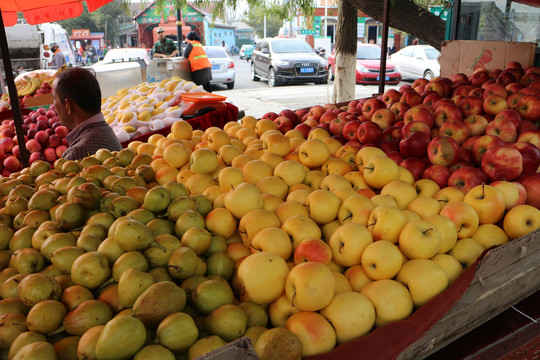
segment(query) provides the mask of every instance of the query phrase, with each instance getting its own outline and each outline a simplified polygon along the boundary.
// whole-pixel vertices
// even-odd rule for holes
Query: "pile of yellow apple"
[[[519,189],[510,182],[478,186],[465,193],[457,188],[441,188],[429,178],[415,181],[411,173],[373,146],[354,151],[330,137],[324,129],[314,129],[307,138],[295,129],[282,134],[271,120],[245,116],[240,123],[230,122],[222,129],[193,130],[187,121],[174,122],[169,136],[152,135],[146,143],[132,141],[126,149],[112,153],[104,149],[80,161],[57,160],[53,166],[38,160],[32,166],[1,180],[2,207],[0,215],[0,354],[11,359],[192,359],[246,335],[252,341],[260,359],[292,359],[329,352],[336,346],[367,334],[375,328],[409,317],[414,310],[445,290],[485,249],[524,235],[540,227],[540,209],[519,202]]]
[[[102,110],[106,121],[113,129],[118,138],[123,142],[135,137],[170,126],[181,117],[183,108],[180,97],[182,93],[193,92],[191,93],[202,92],[203,88],[190,81],[184,80],[178,77],[174,77],[153,83],[142,83],[129,89],[125,88],[118,90],[116,94],[102,100]]]

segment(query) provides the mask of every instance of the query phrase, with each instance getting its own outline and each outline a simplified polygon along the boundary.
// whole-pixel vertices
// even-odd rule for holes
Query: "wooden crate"
[[[536,292],[540,287],[540,229],[527,235],[490,250],[479,263],[473,280],[459,301],[433,326],[426,332],[422,338],[412,344],[400,354],[399,359],[422,359],[437,351],[512,306]]]

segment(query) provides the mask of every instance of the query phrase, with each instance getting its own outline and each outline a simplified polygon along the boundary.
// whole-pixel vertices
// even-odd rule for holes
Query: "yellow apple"
[[[351,165],[344,160],[334,157],[330,157],[321,167],[321,171],[327,175],[334,174],[344,175],[349,172],[353,169]]]
[[[431,223],[425,220],[417,220],[408,223],[404,226],[399,236],[399,247],[402,253],[409,259],[428,259],[436,255],[440,248],[440,237],[438,229]]]
[[[263,150],[264,152],[276,154],[280,156],[284,156],[291,151],[291,147],[289,138],[285,136],[280,133],[270,133],[263,141]]]
[[[353,340],[370,332],[375,322],[376,315],[374,306],[367,297],[357,292],[350,291],[335,295],[329,305],[319,312],[331,323],[335,330],[338,344],[341,344]]]
[[[338,149],[342,147],[342,145],[339,141],[332,137],[322,137],[321,140],[327,145],[329,149],[331,154],[334,155],[337,151]]]
[[[320,184],[321,186],[322,181],[326,175],[320,170],[310,170],[307,168],[308,171],[305,173],[305,177],[302,183],[308,186],[313,190],[316,190],[321,188]]]
[[[218,129],[209,133],[206,139],[207,144],[210,149],[217,153],[222,146],[229,145],[231,144],[230,138],[228,134],[223,130]]]
[[[351,183],[342,175],[338,174],[329,174],[324,177],[320,184],[320,189],[327,190],[334,192],[339,189],[344,189],[353,190]]]
[[[373,281],[367,274],[364,269],[362,265],[356,265],[349,267],[344,273],[344,275],[348,280],[354,292],[360,292],[365,285]]]
[[[440,238],[440,247],[438,251],[441,254],[446,253],[453,248],[456,243],[457,239],[457,230],[455,225],[453,221],[446,216],[438,215],[433,215],[423,219],[434,225],[435,229],[436,227],[439,232]]]
[[[251,253],[250,249],[243,245],[243,243],[239,242],[232,242],[228,244],[227,245],[226,254],[235,262],[236,262],[240,259],[245,258],[251,254]]]
[[[241,219],[244,215],[250,211],[263,208],[263,200],[260,192],[255,185],[245,182],[235,187],[232,191],[227,192],[224,198],[224,202],[225,208],[229,210],[237,219]]]
[[[259,119],[255,124],[255,131],[258,137],[259,137],[265,132],[271,130],[276,130],[277,126],[272,120],[268,119]]]
[[[280,227],[281,223],[279,219],[275,213],[271,211],[262,208],[253,210],[252,210],[243,215],[239,223],[238,227],[238,231],[241,237],[243,244],[248,248],[250,248],[251,241],[256,234],[261,230],[267,227]]]
[[[360,189],[366,189],[370,188],[366,181],[365,180],[363,175],[362,172],[358,171],[352,171],[348,173],[343,176],[352,184],[353,190],[357,191]]]
[[[396,280],[400,282],[406,286],[410,293],[414,306],[418,308],[445,290],[448,286],[448,278],[447,274],[440,265],[435,262],[428,259],[413,259],[404,263],[401,270],[396,276]]]
[[[281,296],[285,288],[285,283],[289,273],[289,269],[285,261],[278,255],[272,253],[263,252],[248,255],[240,264],[237,271],[240,282],[244,289],[245,294],[251,301],[261,304],[267,304],[272,302]]]
[[[353,291],[353,290],[349,281],[342,272],[335,271],[331,269],[332,271],[332,275],[334,276],[335,280],[334,296],[341,293],[346,292]]]
[[[408,183],[402,180],[393,180],[385,185],[381,190],[380,195],[388,195],[392,197],[397,202],[398,208],[402,210],[406,209],[409,203],[413,200],[417,198],[417,193],[415,187]]]
[[[399,235],[404,227],[407,223],[407,219],[401,210],[396,207],[384,206],[379,206],[372,210],[367,223],[367,228],[372,234],[374,240],[385,240],[395,244],[397,244],[399,239]]]
[[[471,205],[461,201],[457,201],[455,202],[451,202],[445,205],[441,210],[440,214],[449,218],[453,221],[456,227],[458,236],[459,239],[471,237],[476,231],[479,225],[479,216]]]
[[[505,243],[509,240],[508,236],[503,229],[496,225],[492,224],[483,224],[478,227],[476,232],[472,236],[472,238],[477,241],[481,244],[486,248],[500,245]]]
[[[370,158],[368,162],[363,165],[363,176],[368,185],[377,189],[382,189],[387,184],[399,178],[399,166],[395,163],[396,162],[385,155],[377,155]]]
[[[403,167],[399,166],[399,175],[398,179],[412,185],[415,181],[414,176],[409,170]]]
[[[224,208],[215,208],[206,215],[205,222],[206,229],[213,233],[227,238],[234,234],[237,229],[237,221],[233,215],[230,211]]]
[[[243,153],[244,152],[232,145],[225,145],[220,148],[218,152],[218,160],[220,161],[227,166],[231,166],[233,159],[237,156],[243,154]]]
[[[503,223],[503,228],[510,239],[514,239],[523,236],[540,228],[540,210],[530,205],[524,205],[518,205],[509,210],[507,214],[505,215]]]
[[[308,197],[311,192],[311,189],[299,187],[296,187],[296,185],[304,185],[302,184],[297,184],[294,186],[289,188],[289,193],[286,198],[285,201],[296,201],[305,204]]]
[[[330,136],[329,132],[325,129],[318,127],[314,127],[312,131],[309,132],[308,136],[308,140],[311,139],[318,139],[329,138]]]
[[[290,316],[286,323],[286,328],[298,336],[302,343],[302,356],[308,356],[326,353],[332,350],[336,344],[336,334],[332,326],[323,316],[316,312],[307,311],[303,311]]]
[[[297,215],[302,215],[308,217],[308,212],[303,203],[296,201],[285,201],[279,205],[275,211],[276,214],[280,220],[282,224],[290,217]]]
[[[468,267],[473,264],[481,253],[485,250],[484,246],[477,241],[471,238],[462,238],[457,241],[455,246],[447,253],[454,257],[461,263],[464,268]]]
[[[191,150],[182,145],[183,144],[174,143],[169,145],[164,149],[163,153],[163,157],[168,164],[173,167],[178,168],[182,167],[184,165],[189,162],[191,154]]]
[[[503,196],[497,188],[489,185],[482,184],[474,187],[468,191],[463,200],[463,202],[467,203],[472,206],[475,211],[478,215],[480,224],[495,224],[503,217],[505,210],[505,201]]]
[[[288,234],[292,241],[293,245],[293,249],[295,249],[301,241],[309,238],[313,238],[320,239],[322,234],[322,233],[318,225],[310,217],[303,215],[295,215],[288,218],[282,223],[281,228],[283,230]]]
[[[273,327],[285,327],[287,319],[294,314],[299,313],[300,310],[292,306],[291,302],[290,302],[285,293],[284,292],[281,296],[271,303],[268,307],[268,315],[271,323]]]
[[[409,292],[404,285],[397,281],[389,279],[385,279],[368,283],[362,289],[361,294],[367,297],[375,307],[376,317],[375,326],[380,327],[389,323],[405,319],[409,317],[413,310],[413,304],[411,296]]]
[[[187,190],[189,191],[190,195],[199,195],[203,193],[207,189],[212,186],[216,186],[218,184],[216,180],[210,175],[206,174],[197,173],[187,179],[184,184]]]
[[[285,182],[279,178],[275,176],[266,176],[268,177],[261,178],[256,184],[257,187],[262,194],[271,194],[276,196],[283,200],[287,197],[289,188]]]
[[[251,116],[244,116],[241,120],[240,118],[240,123],[243,127],[253,129],[254,131],[255,127],[255,126],[258,120],[255,117]]]
[[[288,260],[292,253],[292,243],[287,233],[279,228],[275,227],[267,227],[256,233],[251,241],[251,253],[262,252],[267,252],[276,254],[285,260]]]
[[[218,165],[218,159],[217,155],[213,150],[204,148],[194,150],[191,154],[190,161],[190,169],[196,173],[209,174],[213,173],[217,169]]]
[[[297,265],[306,262],[316,262],[328,265],[332,259],[332,251],[327,243],[320,239],[310,238],[311,239],[306,239],[300,242],[296,248],[293,255],[294,263]]]
[[[378,194],[373,196],[369,199],[377,206],[386,206],[391,207],[398,208],[397,202],[391,196],[387,195],[384,195]]]
[[[432,199],[435,195],[440,189],[439,185],[437,183],[430,179],[420,179],[414,183],[418,196],[419,197],[423,196],[426,197],[432,197]]]
[[[257,184],[260,179],[270,176],[273,176],[273,171],[272,167],[263,161],[259,160],[252,160],[244,165],[242,168],[242,173],[245,180],[246,181],[255,185]]]
[[[526,203],[527,195],[526,189],[523,185],[516,181],[512,182],[500,180],[501,181],[495,181],[489,184],[499,190],[503,196],[505,201],[505,210],[507,211],[514,207],[518,205],[522,205]]]
[[[384,240],[380,240],[374,242],[366,247],[362,255],[361,262],[365,272],[372,280],[391,279],[398,273],[402,266],[403,261],[403,257],[398,247],[391,242]]]
[[[445,187],[447,188],[443,188],[437,192],[433,197],[441,203],[441,208],[448,204],[452,202],[462,202],[465,195],[459,188],[455,187]]]
[[[271,194],[262,194],[263,200],[263,208],[271,211],[275,211],[279,206],[281,204],[284,202],[283,199]]]
[[[258,159],[262,161],[263,161],[269,165],[272,169],[274,172],[276,166],[285,161],[283,157],[276,154],[270,153],[265,153]]]
[[[429,259],[441,266],[446,273],[448,277],[448,282],[449,284],[453,283],[458,276],[463,272],[463,268],[460,262],[454,257],[448,254],[436,254],[433,258]]]
[[[279,178],[287,184],[287,186],[292,186],[292,185],[301,183],[304,181],[306,174],[308,170],[305,166],[298,162],[290,160],[286,160],[277,165],[274,169],[273,175]]]
[[[368,225],[368,220],[372,211],[377,207],[370,199],[360,195],[353,195],[344,199],[341,204],[339,208],[337,217],[341,224],[352,223],[357,223],[366,226]]]
[[[337,196],[330,191],[326,190],[316,190],[309,193],[305,201],[305,205],[308,209],[310,218],[320,224],[325,224],[333,220],[337,217],[338,212],[341,202]]]
[[[360,149],[357,153],[356,158],[356,163],[359,171],[363,173],[364,167],[364,165],[367,164],[370,159],[375,156],[386,156],[386,155],[383,150],[380,149],[380,148],[368,146],[369,147],[364,147]]]
[[[438,215],[441,209],[440,204],[437,200],[432,197],[420,196],[415,199],[411,201],[407,207],[407,211],[408,210],[412,211],[417,214],[422,218],[426,218],[434,215]]]
[[[188,140],[192,138],[193,133],[193,129],[190,123],[189,123],[185,121],[177,121],[172,124],[171,128],[171,132],[173,136],[173,138],[178,139],[183,139]]]
[[[285,291],[288,298],[291,302],[293,306],[303,311],[316,311],[321,309],[328,305],[334,296],[335,279],[330,270],[326,265],[316,262],[304,262],[293,267],[288,274],[285,285]]]
[[[364,225],[352,223],[342,225],[334,231],[328,242],[333,255],[333,261],[339,265],[347,267],[360,264],[364,250],[369,245],[373,243],[372,235]]]
[[[328,159],[331,155],[327,145],[321,140],[316,138],[314,138],[306,141],[301,144],[298,149],[298,153],[300,162],[306,166],[311,169],[317,168],[324,164]]]

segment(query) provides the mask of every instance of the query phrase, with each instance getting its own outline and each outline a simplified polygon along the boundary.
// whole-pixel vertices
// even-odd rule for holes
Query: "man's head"
[[[157,33],[159,40],[163,40],[165,37],[165,32],[163,28],[161,27],[159,27],[157,31]]]
[[[58,45],[54,42],[50,44],[50,48],[52,52],[54,52],[58,49]]]
[[[91,72],[83,68],[74,67],[65,70],[58,74],[53,83],[53,89],[52,94],[56,111],[62,123],[71,128],[75,127],[80,118],[84,119],[97,114],[101,111],[101,93],[98,81]]]

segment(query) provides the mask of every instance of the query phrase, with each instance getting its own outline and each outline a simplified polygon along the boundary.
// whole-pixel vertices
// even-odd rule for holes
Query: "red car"
[[[381,47],[373,44],[366,44],[360,43],[357,45],[356,78],[356,83],[364,85],[373,84],[379,84],[379,79]],[[397,66],[387,59],[386,66],[386,71],[385,82],[388,84],[398,84],[401,80],[401,75]],[[334,50],[328,59],[328,69],[330,80],[334,80],[335,58]]]

